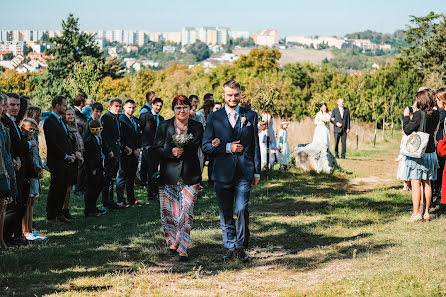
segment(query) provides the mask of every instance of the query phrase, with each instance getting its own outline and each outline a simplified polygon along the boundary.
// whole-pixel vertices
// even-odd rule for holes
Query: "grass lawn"
[[[276,170],[263,177],[261,184],[253,188],[250,204],[251,220],[250,263],[244,264],[236,260],[225,263],[220,259],[223,252],[217,206],[213,190],[207,187],[200,194],[195,206],[194,228],[189,253],[191,260],[183,264],[166,251],[159,218],[159,206],[155,203],[110,213],[102,217],[85,219],[82,215],[83,198],[72,196],[72,210],[76,220],[62,227],[48,227],[45,222],[45,201],[47,186],[35,207],[35,228],[50,239],[42,243],[31,245],[0,254],[0,296],[62,295],[67,296],[441,296],[446,295],[446,258],[439,257],[444,247],[446,228],[446,219],[439,219],[426,223],[406,223],[411,205],[410,193],[398,191],[402,186],[394,179],[397,163],[393,161],[397,155],[399,141],[378,144],[362,152],[350,152],[345,160],[340,160],[341,168],[332,175],[308,173],[296,169],[286,172]],[[140,198],[144,198],[143,191],[137,191]]]

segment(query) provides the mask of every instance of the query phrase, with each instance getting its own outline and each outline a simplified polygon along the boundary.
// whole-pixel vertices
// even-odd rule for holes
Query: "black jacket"
[[[104,144],[104,142],[102,139],[102,146],[99,145],[97,139],[94,135],[90,134],[86,139],[85,144],[85,151],[84,155],[85,165],[87,172],[87,174],[91,175],[93,170],[95,170],[98,172],[104,170],[102,157],[101,150],[105,157],[108,153]]]
[[[102,138],[104,143],[108,150],[113,152],[115,158],[119,158],[121,146],[120,148],[120,132],[119,115],[115,115],[111,112],[107,112],[101,117],[101,121],[103,126]]]
[[[141,133],[138,122],[138,118],[131,116],[136,124],[136,130],[130,119],[124,114],[119,115],[119,120],[121,131],[121,150],[124,157],[125,153],[124,149],[127,145],[133,151],[141,147]]]
[[[149,111],[141,114],[139,118],[139,123],[141,131],[141,141],[143,148],[148,148],[149,150],[152,146],[154,141],[157,128],[157,121],[155,117],[152,113],[150,109]],[[159,116],[159,122],[161,123],[164,119],[162,116]]]
[[[74,106],[75,113],[76,123],[80,134],[83,136],[86,130],[87,119],[85,115],[75,107]]]
[[[43,128],[44,130],[47,149],[47,164],[50,169],[54,168],[60,163],[65,161],[64,159],[66,155],[70,155],[72,151],[71,143],[69,135],[65,130],[61,124],[52,113],[44,122]]]
[[[345,107],[342,109],[344,109],[343,113],[343,117],[342,118],[339,110],[339,106],[333,109],[330,117],[335,119],[331,121],[334,125],[334,132],[336,133],[340,133],[345,131],[350,128],[350,116],[349,109]],[[336,125],[339,121],[342,125],[341,127],[337,127],[337,125]]]
[[[436,151],[434,139],[434,134],[439,122],[439,114],[438,110],[432,110],[434,111],[430,114],[425,113],[425,132],[429,134],[429,141],[426,148],[425,153],[432,153]],[[418,109],[417,111],[415,111],[411,120],[409,116],[404,116],[403,125],[403,129],[406,135],[410,135],[413,131],[418,131],[421,123],[421,113]]]
[[[184,146],[184,152],[180,158],[174,157],[172,153],[172,149],[174,146],[172,142],[172,137],[175,133],[174,121],[175,117],[162,122],[158,127],[154,143],[154,147],[160,157],[160,180],[162,185],[175,185],[181,178],[185,184],[189,185],[198,184],[201,180],[201,169],[198,157],[198,149],[201,144],[203,136],[203,127],[201,123],[193,120],[189,120],[187,134],[192,133],[193,138],[189,143]]]
[[[30,149],[29,144],[27,140],[19,130],[19,134],[17,131],[12,120],[6,115],[5,115],[3,116],[2,116],[1,120],[4,125],[9,128],[9,131],[11,143],[11,156],[14,158],[18,157],[22,159],[26,153],[30,151]]]

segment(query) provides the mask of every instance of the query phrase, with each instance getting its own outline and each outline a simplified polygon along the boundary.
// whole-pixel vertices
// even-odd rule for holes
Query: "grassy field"
[[[82,218],[82,197],[73,196],[72,203],[75,220],[67,226],[48,227],[44,221],[45,195],[36,204],[36,229],[49,237],[47,241],[0,254],[0,296],[15,296],[51,295],[56,296],[441,296],[446,295],[446,275],[443,271],[446,261],[440,254],[444,248],[444,235],[446,231],[446,218],[424,223],[409,224],[410,193],[399,191],[401,185],[394,178],[397,164],[394,160],[400,143],[396,140],[358,151],[350,151],[347,160],[340,160],[341,168],[332,175],[305,173],[293,168],[290,172],[273,171],[264,176],[261,184],[253,189],[250,202],[251,220],[251,247],[249,251],[252,260],[247,265],[235,260],[223,264],[220,258],[223,252],[215,195],[209,187],[200,193],[195,209],[195,218],[189,262],[183,264],[166,252],[159,219],[159,206],[154,203],[137,208],[131,208],[111,213],[100,218]]]

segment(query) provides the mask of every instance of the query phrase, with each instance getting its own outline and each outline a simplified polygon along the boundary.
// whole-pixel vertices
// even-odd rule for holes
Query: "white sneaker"
[[[33,231],[32,233],[34,236],[36,240],[44,240],[48,238],[46,236],[42,236]]]
[[[26,232],[25,237],[28,241],[35,241],[36,239],[36,238],[33,233],[27,233]]]

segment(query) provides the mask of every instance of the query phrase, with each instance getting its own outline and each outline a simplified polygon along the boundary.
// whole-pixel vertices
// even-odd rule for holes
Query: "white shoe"
[[[33,233],[27,233],[26,232],[25,237],[28,241],[35,241],[36,239],[36,238]]]
[[[32,233],[34,236],[36,240],[46,240],[47,238],[46,236],[42,236],[33,231]]]

